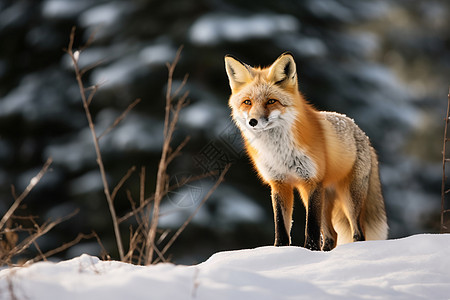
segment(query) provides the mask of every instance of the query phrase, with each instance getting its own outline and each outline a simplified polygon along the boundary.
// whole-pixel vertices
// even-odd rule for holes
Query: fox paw
[[[305,245],[304,247],[310,250],[315,251],[320,251],[320,243],[316,241],[312,241],[314,240],[308,238],[305,243]]]
[[[334,239],[330,238],[325,238],[323,242],[322,249],[324,251],[330,251],[335,248],[335,243]]]

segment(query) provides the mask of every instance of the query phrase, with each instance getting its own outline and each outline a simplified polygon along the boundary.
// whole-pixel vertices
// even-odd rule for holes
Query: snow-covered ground
[[[276,248],[270,246],[244,250],[217,253],[205,262],[191,266],[172,265],[168,263],[145,267],[113,261],[101,261],[95,257],[84,255],[70,260],[57,263],[41,262],[27,267],[3,269],[0,273],[0,299],[62,299],[66,300],[75,299],[203,299],[208,300],[215,299],[258,299],[450,299],[450,235],[418,235],[396,240],[363,242],[343,245],[330,252],[314,252],[298,247],[288,247]]]

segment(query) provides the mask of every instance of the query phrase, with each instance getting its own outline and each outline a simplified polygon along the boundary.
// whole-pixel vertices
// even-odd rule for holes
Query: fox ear
[[[297,84],[297,80],[296,65],[293,56],[290,52],[285,52],[270,66],[269,73],[269,79],[278,84],[286,84],[295,85]]]
[[[225,63],[226,71],[228,76],[231,89],[234,90],[239,89],[242,85],[251,81],[253,77],[251,70],[252,68],[248,65],[242,62],[234,57],[230,55],[225,55]]]

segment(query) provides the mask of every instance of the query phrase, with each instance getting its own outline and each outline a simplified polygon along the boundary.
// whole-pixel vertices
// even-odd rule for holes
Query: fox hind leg
[[[336,245],[337,238],[337,234],[332,224],[332,215],[334,207],[335,198],[336,196],[334,191],[330,190],[325,190],[325,192],[322,210],[322,222],[321,226],[322,234],[322,243],[321,247],[323,251],[329,251],[333,249]]]
[[[343,207],[344,213],[348,220],[351,229],[352,237],[353,242],[366,240],[363,226],[361,220],[362,211],[367,197],[368,189],[368,175],[363,178],[359,178],[353,179],[345,189],[341,191],[341,195],[343,203]]]
[[[275,230],[275,246],[287,246],[291,244],[291,239],[290,234],[292,221],[293,203],[293,187],[291,186],[279,183],[275,183],[271,185],[272,191],[272,201],[274,214]]]

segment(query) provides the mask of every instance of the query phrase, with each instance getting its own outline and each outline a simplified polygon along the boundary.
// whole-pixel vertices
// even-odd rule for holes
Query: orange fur
[[[233,118],[243,134],[247,151],[261,179],[271,186],[276,230],[275,245],[290,243],[290,227],[292,212],[292,195],[294,187],[298,190],[307,211],[306,247],[317,250],[320,238],[317,228],[319,226],[324,239],[330,239],[330,245],[322,245],[323,248],[332,248],[334,242],[346,242],[368,236],[372,238],[387,238],[387,227],[384,206],[378,175],[378,166],[375,153],[364,133],[349,118],[335,113],[319,112],[308,103],[298,90],[297,76],[295,63],[291,54],[283,54],[268,68],[253,68],[231,57],[226,57],[226,68],[232,91],[229,102],[233,114]]]

